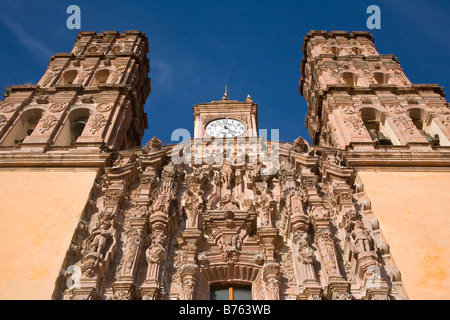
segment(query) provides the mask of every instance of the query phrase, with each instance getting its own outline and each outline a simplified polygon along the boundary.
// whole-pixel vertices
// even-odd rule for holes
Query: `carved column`
[[[199,267],[197,261],[197,253],[198,243],[201,237],[202,233],[200,230],[191,230],[182,232],[182,237],[179,241],[179,244],[182,249],[181,254],[180,281],[181,279],[181,289],[179,298],[182,300],[193,300],[196,294],[196,290],[199,278]]]
[[[278,237],[278,233],[277,229],[273,228],[262,228],[257,231],[257,235],[262,251],[264,254],[264,263],[262,271],[262,276],[263,284],[265,291],[265,300],[280,300],[280,279],[281,275],[280,268],[280,264],[276,261],[275,254],[275,248],[277,243]]]
[[[186,191],[184,195],[183,204],[184,211],[186,215],[186,229],[200,229],[200,220],[201,214],[206,208],[204,198],[204,194],[203,187],[206,180],[206,174],[200,169],[194,168],[192,174],[186,176]]]
[[[178,187],[177,183],[177,171],[172,162],[170,162],[162,169],[160,186],[154,191],[153,202],[150,209],[149,226],[151,230],[151,242],[150,246],[146,251],[146,260],[148,265],[145,283],[141,287],[141,294],[143,299],[153,300],[160,298],[162,282],[161,276],[163,265],[165,261],[170,234],[169,233],[169,223],[173,208],[173,202]]]
[[[142,255],[143,249],[148,241],[147,226],[148,209],[144,206],[135,207],[128,213],[129,217],[129,229],[126,233],[126,241],[123,255],[120,266],[121,266],[118,277],[118,279],[113,285],[113,290],[114,294],[113,299],[121,300],[122,299],[134,299],[136,295],[135,292],[135,279],[138,269],[138,265]]]
[[[158,217],[153,216],[150,219],[152,226],[151,244],[145,253],[148,266],[145,284],[141,288],[142,298],[145,300],[154,300],[158,298],[160,292],[161,280],[161,274],[162,262],[164,262],[167,243],[167,232],[166,225],[167,221],[162,216]],[[160,221],[155,221],[157,219]]]
[[[159,291],[161,284],[161,280],[160,276],[161,272],[161,265],[165,257],[166,248],[168,243],[167,238],[167,225],[169,220],[168,213],[158,210],[156,212],[152,212],[149,219],[149,224],[152,231],[151,236],[151,243],[149,247],[146,251],[146,260],[148,265],[146,279],[144,284],[141,288],[141,292],[143,299],[153,300],[158,298]],[[154,210],[160,205],[157,201],[153,206]],[[171,201],[171,195],[166,199],[167,203]]]
[[[80,281],[80,287],[73,289],[73,299],[94,299],[98,298],[98,284],[106,272],[115,252],[118,224],[116,218],[122,202],[124,194],[125,180],[109,181],[108,189],[105,191],[103,211],[100,216],[100,220],[98,226],[92,232],[85,243],[85,252],[81,262],[82,277]]]
[[[314,250],[310,247],[309,242],[309,234],[305,231],[299,231],[294,234],[293,239],[293,244],[295,255],[297,258],[297,265],[299,270],[300,276],[299,282],[303,284],[303,295],[306,296],[306,299],[313,300],[319,300],[321,296],[321,287],[317,278],[314,266],[315,257]]]
[[[274,260],[271,259],[264,263],[262,273],[265,290],[265,300],[280,300],[280,264]]]
[[[322,259],[321,263],[324,268],[328,283],[328,291],[326,295],[328,299],[347,300],[353,299],[350,294],[350,284],[345,280],[340,271],[339,267],[334,239],[330,227],[329,228],[330,222],[326,219],[316,219],[314,223],[316,235],[315,236],[315,240],[318,246]]]

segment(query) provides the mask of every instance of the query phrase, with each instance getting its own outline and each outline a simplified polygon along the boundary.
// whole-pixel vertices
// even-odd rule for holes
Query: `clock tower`
[[[226,91],[224,95],[220,101],[213,101],[209,103],[204,103],[193,106],[194,124],[194,138],[211,138],[216,137],[220,138],[241,137],[257,137],[257,106],[249,95],[243,103],[236,100],[228,100]]]

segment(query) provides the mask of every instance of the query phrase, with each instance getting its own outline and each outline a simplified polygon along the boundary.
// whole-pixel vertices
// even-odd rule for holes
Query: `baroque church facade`
[[[313,141],[311,145],[300,137],[292,142],[278,142],[258,136],[257,105],[249,95],[244,101],[229,100],[226,93],[220,100],[193,106],[194,138],[178,144],[164,145],[154,136],[143,148],[139,145],[148,121],[143,107],[150,92],[148,38],[139,31],[117,32],[80,32],[71,53],[58,53],[51,57],[47,70],[37,85],[10,86],[0,106],[0,133],[1,229],[0,298],[5,299],[86,299],[201,300],[218,299],[295,300],[320,299],[349,300],[449,298],[450,294],[447,268],[449,260],[447,221],[450,159],[450,108],[439,85],[411,84],[394,56],[378,53],[368,32],[312,31],[304,37],[299,91],[309,104],[305,122]]]

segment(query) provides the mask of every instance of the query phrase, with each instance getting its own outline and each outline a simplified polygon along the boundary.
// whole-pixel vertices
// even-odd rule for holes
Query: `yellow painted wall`
[[[96,171],[55,171],[47,170],[35,171],[17,170],[15,171],[0,171],[0,299],[50,299],[54,289],[54,285],[81,213],[85,205],[96,175]]]
[[[410,299],[450,299],[450,172],[358,172],[367,194],[372,204],[372,209],[380,223],[380,228],[390,246],[393,258],[401,272],[406,291]]]

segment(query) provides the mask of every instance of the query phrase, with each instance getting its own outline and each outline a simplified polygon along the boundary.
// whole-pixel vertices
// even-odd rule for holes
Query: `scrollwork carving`
[[[107,121],[105,117],[103,115],[99,114],[95,114],[89,122],[89,125],[91,133],[95,134],[96,133],[106,125]]]
[[[44,119],[40,121],[40,126],[39,130],[41,134],[46,132],[53,128],[57,123],[58,121],[56,117],[52,115],[49,115],[44,118]]]

